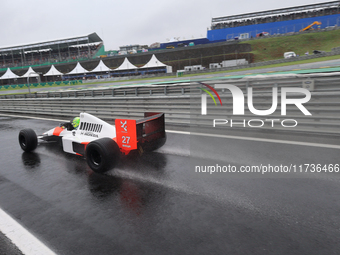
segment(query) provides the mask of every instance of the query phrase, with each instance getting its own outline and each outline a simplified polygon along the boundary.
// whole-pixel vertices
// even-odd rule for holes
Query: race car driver
[[[78,128],[78,127],[80,123],[80,119],[79,117],[75,117],[72,121],[73,122],[68,122],[62,123],[61,122],[60,127],[66,128],[67,130],[71,131]]]

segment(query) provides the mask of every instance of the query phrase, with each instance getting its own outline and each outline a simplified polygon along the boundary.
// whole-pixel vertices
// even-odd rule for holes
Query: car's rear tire
[[[24,152],[29,152],[35,150],[38,144],[37,136],[34,130],[27,128],[29,129],[24,129],[19,132],[19,136],[18,136],[20,147],[21,145],[22,150],[26,151]]]
[[[101,173],[105,172],[115,167],[118,163],[120,159],[120,155],[121,155],[119,147],[115,141],[109,138],[102,138],[97,140],[93,141],[86,146],[85,156],[87,163],[92,170],[96,172]]]

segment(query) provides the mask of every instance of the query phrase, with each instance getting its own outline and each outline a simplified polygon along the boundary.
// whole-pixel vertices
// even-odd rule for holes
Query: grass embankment
[[[307,51],[309,54],[313,54],[313,50],[319,50],[329,52],[333,48],[340,47],[340,30],[338,30],[310,33],[288,36],[277,37],[254,40],[243,42],[241,43],[246,43],[251,44],[252,48],[252,52],[254,55],[254,62],[259,62],[271,60],[282,59],[284,52],[294,51],[297,55],[304,55]]]
[[[286,66],[298,65],[303,64],[320,62],[329,60],[340,59],[340,55],[333,55],[335,56],[322,57],[314,59],[303,60],[291,62],[283,63],[268,65],[253,67],[236,69],[224,71],[219,71],[207,73],[204,74],[218,74],[231,73],[243,71],[248,71],[262,69],[268,68],[272,68]],[[183,75],[186,76],[198,76],[203,74],[193,74],[191,75]]]

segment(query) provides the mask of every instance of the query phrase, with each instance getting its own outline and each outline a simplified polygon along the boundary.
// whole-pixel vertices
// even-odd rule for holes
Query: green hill
[[[333,48],[340,47],[340,29],[336,30],[301,34],[297,35],[287,36],[268,38],[264,38],[255,40],[251,40],[243,42],[251,45],[252,49],[251,53],[255,54],[254,55],[254,62],[258,62],[283,58],[284,52],[293,51],[299,55],[304,55],[307,51],[309,54],[313,54],[313,50],[329,51]]]

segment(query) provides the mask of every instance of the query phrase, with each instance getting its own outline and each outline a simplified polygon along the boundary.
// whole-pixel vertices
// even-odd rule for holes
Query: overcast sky
[[[202,38],[207,36],[207,28],[211,26],[211,18],[288,7],[325,2],[329,1],[301,0],[289,0],[281,1],[265,0],[261,1],[247,0],[232,1],[228,0],[160,0],[156,1],[146,0],[141,1],[131,0],[124,1],[112,0],[59,0],[55,1],[49,0],[1,0],[0,30],[1,34],[0,47],[15,46],[24,44],[33,43],[85,35],[95,32],[103,39],[106,50],[117,50],[119,46],[135,44],[149,45],[155,42],[165,42],[170,39],[179,37],[181,39]]]

